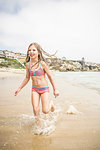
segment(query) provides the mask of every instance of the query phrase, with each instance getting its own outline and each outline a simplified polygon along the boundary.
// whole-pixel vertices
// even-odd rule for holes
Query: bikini
[[[39,68],[35,71],[31,70],[30,63],[29,61],[29,68],[30,76],[40,76],[45,75],[45,71],[43,69],[41,65],[41,62]],[[32,85],[32,91],[39,93],[37,94],[42,94],[46,92],[49,92],[49,87],[47,86],[41,87],[37,87]]]

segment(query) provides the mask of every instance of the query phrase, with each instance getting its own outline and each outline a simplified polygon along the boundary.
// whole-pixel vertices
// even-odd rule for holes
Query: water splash
[[[69,114],[81,114],[83,113],[79,111],[72,105],[70,105],[66,113]]]
[[[29,123],[27,124],[27,128],[28,128],[30,123],[30,132],[34,134],[35,135],[47,135],[53,132],[54,130],[55,132],[56,125],[55,125],[58,119],[59,115],[59,113],[62,111],[59,109],[57,109],[53,112],[48,113],[50,114],[43,114],[42,112],[41,117],[41,118],[38,122],[37,119],[34,117],[36,116],[24,114],[20,115],[20,118],[24,119],[24,128],[25,126],[25,122]]]
[[[0,119],[0,126],[2,129],[2,131],[6,131],[4,130],[7,129],[11,130],[14,135],[16,134],[16,136],[21,134],[22,135],[28,134],[33,135],[33,134],[36,135],[48,135],[54,131],[55,131],[56,127],[56,122],[58,121],[59,115],[61,111],[59,108],[56,108],[54,112],[49,112],[51,113],[45,114],[41,113],[41,117],[40,122],[36,121],[36,119],[34,115],[26,114],[22,114],[17,116],[15,115],[10,116],[6,117],[7,116],[1,116]]]

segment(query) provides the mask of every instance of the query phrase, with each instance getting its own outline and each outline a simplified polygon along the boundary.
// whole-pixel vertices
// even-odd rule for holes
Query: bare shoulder
[[[50,68],[49,67],[45,61],[41,61],[42,68],[46,71]]]
[[[46,64],[45,61],[41,61],[41,64],[44,65]]]
[[[41,61],[41,62],[42,67],[46,68],[44,67],[48,66],[45,61]]]

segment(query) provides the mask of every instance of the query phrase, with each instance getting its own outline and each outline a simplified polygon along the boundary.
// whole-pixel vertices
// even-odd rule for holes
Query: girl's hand
[[[59,91],[58,90],[54,90],[54,93],[55,99],[58,95],[59,97]]]
[[[20,91],[21,89],[20,88],[16,91],[15,92],[14,96],[18,96],[17,95]]]

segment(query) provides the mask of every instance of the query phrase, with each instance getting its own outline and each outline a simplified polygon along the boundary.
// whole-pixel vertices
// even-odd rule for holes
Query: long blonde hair
[[[40,62],[40,61],[45,61],[45,58],[43,57],[43,54],[49,57],[55,56],[54,57],[57,57],[55,55],[57,53],[57,51],[55,52],[56,53],[51,55],[44,51],[41,46],[38,43],[35,43],[35,42],[30,44],[29,47],[28,47],[27,56],[26,56],[26,63],[30,61],[30,57],[29,57],[29,49],[33,44],[36,48],[38,50],[39,54],[38,54],[38,62]],[[42,53],[44,53],[42,54]]]

